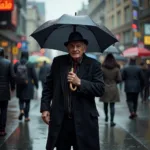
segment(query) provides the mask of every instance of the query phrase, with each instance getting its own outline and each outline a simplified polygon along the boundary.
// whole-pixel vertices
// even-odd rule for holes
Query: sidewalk
[[[18,120],[19,110],[18,99],[15,97],[13,97],[9,102],[8,109],[7,118],[7,122],[6,129],[7,135],[4,137],[0,137],[0,148],[1,146],[10,136],[15,130],[18,126],[20,121]],[[30,109],[34,109],[32,108],[37,107],[36,105],[37,101],[36,100],[32,100],[31,103]]]
[[[145,104],[139,103],[138,118],[135,120],[131,120],[128,118],[129,114],[126,102],[124,92],[121,96],[121,102],[116,105],[116,113],[115,122],[118,124],[113,128],[108,124],[104,123],[103,103],[99,102],[99,98],[96,98],[96,102],[98,110],[100,114],[99,121],[99,128],[100,136],[101,150],[150,150],[150,115],[149,117],[150,111],[150,104]],[[0,149],[5,150],[38,150],[45,149],[46,142],[48,130],[47,125],[44,124],[40,116],[40,111],[39,113],[40,105],[40,100],[31,100],[31,121],[28,123],[18,121],[18,116],[19,112],[18,105],[18,100],[14,97],[9,104],[8,114],[7,133],[8,133],[6,137],[0,139]]]
[[[115,128],[119,126],[120,127],[125,131],[129,133],[134,139],[140,143],[145,147],[149,149],[150,149],[150,101],[146,103],[141,103],[141,99],[139,97],[139,104],[137,113],[138,115],[137,119],[133,120],[130,120],[129,117],[129,111],[126,102],[125,94],[123,91],[121,94],[121,101],[120,103],[116,103],[116,111],[115,120],[116,124],[117,124]],[[103,104],[98,101],[96,101],[98,110],[100,114],[100,117],[103,121],[105,117],[104,115],[103,108]],[[142,148],[141,150],[143,150]]]

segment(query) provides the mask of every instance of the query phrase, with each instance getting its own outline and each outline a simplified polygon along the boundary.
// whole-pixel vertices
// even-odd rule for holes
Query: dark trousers
[[[20,98],[19,103],[20,110],[24,110],[25,119],[26,118],[30,117],[29,116],[30,104],[30,100],[24,99],[26,100],[21,99]]]
[[[111,122],[113,122],[115,113],[115,103],[104,103],[104,112],[107,119],[108,117],[108,104],[110,104],[110,112]]]
[[[71,150],[71,147],[72,145],[74,150],[78,150],[77,142],[76,137],[74,124],[74,120],[72,119],[67,118],[69,117],[65,117],[63,121],[62,127],[57,140],[57,145],[56,143],[57,150]]]
[[[0,101],[0,131],[4,131],[6,126],[7,116],[7,115],[8,101]]]
[[[138,102],[138,94],[140,93],[126,93],[127,104],[129,109],[130,113],[136,113],[137,112]]]
[[[143,88],[141,92],[141,97],[142,101],[147,101],[149,96],[149,85],[148,85],[144,87]]]

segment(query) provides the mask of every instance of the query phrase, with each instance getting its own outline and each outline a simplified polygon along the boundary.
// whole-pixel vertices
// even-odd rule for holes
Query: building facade
[[[38,2],[30,1],[29,3],[28,1],[27,10],[27,36],[29,51],[30,53],[37,52],[41,49],[40,48],[37,42],[30,36],[31,34],[32,33],[42,24],[45,22],[45,3],[43,2]]]
[[[146,48],[150,49],[150,0],[140,0],[139,3],[139,14],[140,24],[141,38],[141,42],[142,40]]]
[[[14,6],[12,10],[0,10],[0,46],[5,48],[5,55],[8,56],[9,59],[13,61],[14,58],[18,57],[19,53],[20,53],[20,49],[17,48],[17,43],[20,42],[22,37],[25,37],[26,33],[26,0],[22,1],[18,0],[14,0]]]
[[[88,14],[93,20],[94,21],[99,25],[101,24],[105,25],[105,7],[106,9],[105,4],[105,0],[89,0],[88,10]]]
[[[82,2],[82,6],[81,10],[78,11],[77,15],[87,15],[88,13],[88,5],[87,5],[83,3]]]
[[[37,7],[33,5],[28,5],[27,8],[27,37],[29,52],[39,51],[38,50],[40,49],[37,42],[30,36],[32,32],[34,32],[39,26],[40,17],[39,14]]]
[[[106,0],[106,26],[112,31],[119,41],[119,45],[117,46],[123,46],[123,48],[122,50],[127,47],[132,45],[133,37],[131,25],[132,23],[132,8],[131,1],[127,0]]]

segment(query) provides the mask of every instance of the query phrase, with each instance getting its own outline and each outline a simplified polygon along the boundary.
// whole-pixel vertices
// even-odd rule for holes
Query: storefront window
[[[129,31],[124,32],[124,43],[126,44],[131,43],[131,30],[127,30]]]

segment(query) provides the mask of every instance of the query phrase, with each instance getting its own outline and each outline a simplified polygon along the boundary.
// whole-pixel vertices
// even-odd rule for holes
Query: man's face
[[[67,46],[67,48],[69,53],[73,59],[77,59],[81,57],[82,57],[83,53],[85,53],[87,47],[85,43],[84,45],[84,42],[78,41],[74,41],[76,42],[70,42]]]

